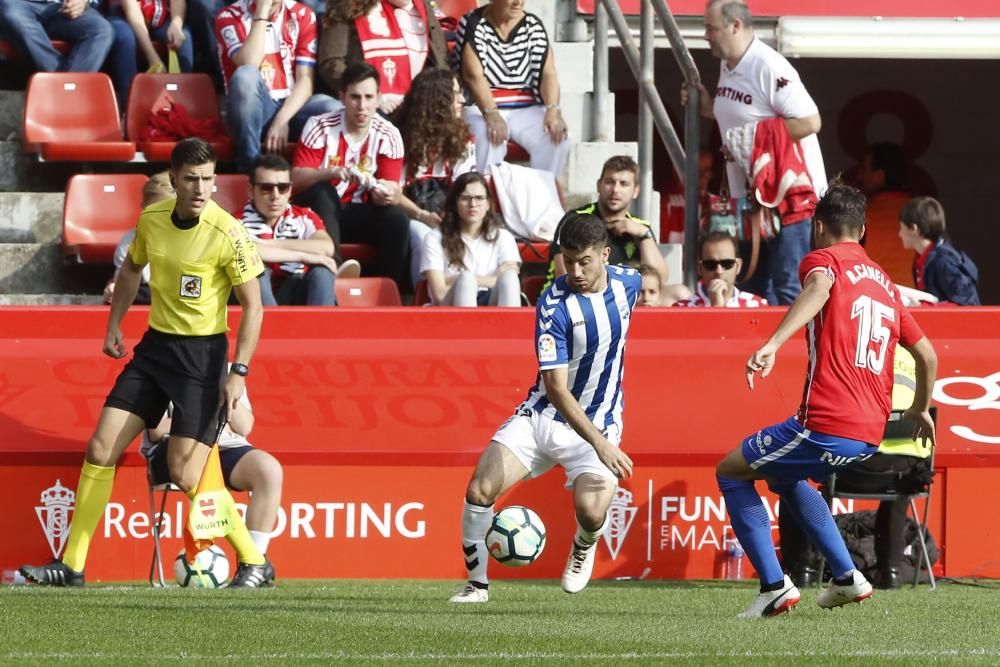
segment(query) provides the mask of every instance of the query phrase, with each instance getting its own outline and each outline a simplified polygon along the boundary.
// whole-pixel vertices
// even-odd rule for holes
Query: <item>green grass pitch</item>
[[[1000,619],[997,589],[944,583],[934,592],[925,587],[878,593],[867,603],[826,612],[815,605],[816,589],[805,590],[801,604],[790,614],[774,619],[746,621],[733,618],[756,593],[751,583],[699,582],[594,582],[582,593],[571,597],[561,591],[557,582],[493,582],[489,604],[457,606],[445,601],[459,584],[439,581],[283,581],[272,591],[153,589],[140,586],[95,586],[82,590],[13,587],[0,589],[0,662],[44,664],[203,664],[316,663],[416,665],[595,664],[732,664],[905,665],[929,662],[994,665],[1000,663]]]

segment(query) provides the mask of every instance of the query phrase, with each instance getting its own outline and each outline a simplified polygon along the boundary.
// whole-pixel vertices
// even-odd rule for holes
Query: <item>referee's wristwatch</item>
[[[249,370],[248,365],[235,362],[231,364],[230,372],[238,375],[244,377],[248,376]]]

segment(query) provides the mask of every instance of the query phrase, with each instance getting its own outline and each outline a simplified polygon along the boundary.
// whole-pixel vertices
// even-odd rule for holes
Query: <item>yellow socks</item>
[[[226,537],[226,539],[234,549],[239,562],[254,565],[261,565],[265,563],[265,558],[257,548],[251,538],[244,522],[238,518],[238,513],[234,512],[236,518],[235,527]],[[193,500],[195,493],[193,490],[187,493],[188,497]]]
[[[66,547],[62,560],[65,565],[78,573],[84,569],[90,542],[111,495],[115,473],[115,467],[104,467],[95,465],[85,461],[82,470],[76,493],[76,502]]]

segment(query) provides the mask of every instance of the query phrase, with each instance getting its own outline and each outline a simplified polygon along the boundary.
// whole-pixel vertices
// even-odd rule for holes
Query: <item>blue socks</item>
[[[768,513],[752,481],[738,480],[717,476],[718,485],[725,499],[730,521],[735,534],[759,576],[762,586],[768,586],[784,581],[784,574],[775,552]]]
[[[827,560],[834,578],[840,578],[853,571],[855,567],[843,539],[826,503],[821,494],[805,481],[787,481],[783,480],[769,487],[782,498],[780,512],[788,512],[790,516],[803,529]]]

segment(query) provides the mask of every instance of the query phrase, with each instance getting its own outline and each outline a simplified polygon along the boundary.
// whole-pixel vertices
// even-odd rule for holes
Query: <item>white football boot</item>
[[[873,588],[861,572],[855,569],[852,573],[852,583],[848,585],[837,585],[831,580],[827,589],[818,596],[817,603],[821,608],[830,609],[852,603],[859,603],[873,595]]]
[[[568,593],[578,593],[586,587],[592,574],[597,548],[597,541],[587,545],[581,545],[574,539],[573,544],[561,581],[562,589]]]
[[[752,618],[773,617],[789,611],[799,602],[801,597],[798,589],[786,574],[784,578],[784,584],[781,589],[758,594],[749,607],[743,612],[738,614],[738,618]]]
[[[488,589],[476,587],[471,582],[467,582],[463,589],[453,595],[448,602],[457,603],[486,603],[489,599]]]

